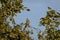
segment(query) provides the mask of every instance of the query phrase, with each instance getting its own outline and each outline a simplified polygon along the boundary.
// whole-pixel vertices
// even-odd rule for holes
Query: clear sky
[[[40,28],[42,30],[44,30],[44,28],[37,25],[39,25],[40,18],[45,16],[46,14],[47,8],[48,6],[57,11],[60,11],[60,0],[23,0],[23,4],[27,7],[31,9],[31,11],[30,12],[24,11],[23,10],[20,14],[19,13],[17,17],[15,17],[15,20],[17,24],[22,23],[20,22],[25,22],[26,18],[29,18],[30,20],[30,22],[33,27]],[[36,36],[34,34],[35,38],[34,36],[35,40],[37,40]]]

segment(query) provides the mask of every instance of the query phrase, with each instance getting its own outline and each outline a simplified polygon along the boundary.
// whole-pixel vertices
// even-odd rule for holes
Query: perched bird
[[[11,16],[10,21],[12,21],[13,24],[15,24],[15,21],[13,17],[12,18]]]
[[[26,27],[30,27],[30,21],[27,17],[26,21],[24,31]]]

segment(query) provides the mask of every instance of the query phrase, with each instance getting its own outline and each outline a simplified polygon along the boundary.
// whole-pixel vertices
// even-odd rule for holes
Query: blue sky
[[[31,25],[34,27],[38,27],[40,19],[40,18],[45,16],[46,15],[47,7],[49,6],[53,9],[57,11],[60,11],[59,7],[60,9],[60,4],[59,6],[60,2],[59,0],[49,0],[51,1],[47,0],[23,0],[23,4],[29,8],[30,8],[31,11],[30,12],[24,11],[23,10],[20,14],[19,13],[17,17],[15,17],[17,25],[18,24],[22,22],[25,22],[26,18],[29,18],[30,20]]]
[[[57,11],[60,11],[60,7],[59,3],[60,5],[60,0],[23,0],[23,4],[27,7],[31,9],[31,11],[30,12],[24,11],[23,10],[20,14],[16,14],[19,16],[15,17],[16,24],[17,23],[18,24],[22,22],[25,22],[26,18],[29,18],[30,20],[30,25],[34,26],[32,27],[41,28],[39,29],[44,30],[44,28],[37,25],[39,25],[40,18],[45,16],[46,14],[47,8],[48,6]],[[37,40],[36,35],[35,38],[34,36],[35,40]]]

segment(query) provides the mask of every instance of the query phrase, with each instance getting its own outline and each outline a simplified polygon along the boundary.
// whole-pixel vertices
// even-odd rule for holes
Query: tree
[[[46,40],[60,40],[60,29],[58,29],[60,24],[60,13],[59,12],[57,12],[49,7],[48,8],[49,11],[47,11],[47,15],[43,18],[40,19],[41,21],[40,21],[40,25],[43,25],[45,27],[45,32],[43,36],[44,36],[43,39],[46,39]],[[45,36],[44,35],[45,35]]]
[[[0,0],[1,7],[0,8],[0,40],[34,40],[30,37],[28,36],[31,34],[33,34],[33,32],[30,28],[30,30],[26,30],[27,27],[31,28],[35,28],[33,29],[37,30],[37,28],[31,27],[30,25],[30,21],[27,17],[26,22],[27,23],[22,23],[19,25],[15,23],[14,16],[16,16],[17,13],[21,13],[21,10],[27,9],[25,10],[30,11],[30,9],[29,9],[22,4],[24,2],[21,0]],[[48,8],[47,15],[43,18],[41,18],[40,23],[41,26],[42,24],[45,28],[45,31],[43,32],[40,31],[37,36],[38,36],[38,39],[41,40],[60,40],[60,29],[58,29],[60,24],[60,13],[58,12],[57,12],[49,7]],[[13,28],[10,26],[8,21],[6,20],[9,18],[13,25]],[[25,26],[24,30],[22,30],[22,27]]]
[[[27,9],[27,7],[24,7],[25,6],[21,3],[24,1],[20,0],[0,0],[1,7],[0,8],[0,40],[32,40],[29,36],[28,37],[26,33],[24,33],[24,30],[23,32],[20,25],[16,25],[14,18],[14,17],[16,14],[21,12],[21,10],[24,10],[26,8],[26,10],[29,11],[31,10]],[[13,25],[14,23],[14,27],[13,28],[10,26],[8,21],[7,20],[10,16],[10,22],[11,20]]]

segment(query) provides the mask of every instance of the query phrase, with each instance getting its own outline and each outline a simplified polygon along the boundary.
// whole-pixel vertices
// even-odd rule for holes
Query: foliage
[[[45,30],[46,28],[44,36],[45,35],[46,35],[44,39],[49,40],[60,40],[60,29],[58,29],[60,24],[59,20],[60,22],[59,18],[60,20],[60,13],[58,12],[57,12],[49,7],[48,8],[49,11],[47,11],[47,15],[43,18],[41,18],[40,24],[44,26],[45,26]]]
[[[0,8],[0,40],[33,40],[27,35],[29,34],[24,33],[24,30],[23,32],[21,27],[23,26],[18,25],[17,26],[14,19],[14,15],[17,15],[15,14],[22,12],[20,11],[25,9],[25,8],[23,4],[21,3],[24,1],[20,0],[0,0],[1,7]],[[8,23],[7,20],[10,16],[10,22],[11,20],[13,25],[14,23],[14,27],[13,28],[9,25],[9,21]],[[30,11],[30,9],[27,9],[27,6],[26,9],[28,11]]]
[[[17,13],[21,13],[21,10],[27,9],[25,10],[29,11],[31,10],[26,7],[23,7],[25,6],[21,3],[24,1],[20,0],[0,0],[1,7],[0,8],[0,40],[34,40],[30,37],[28,36],[31,34],[33,34],[33,30],[31,30],[33,28],[36,30],[37,30],[37,28],[31,27],[30,24],[30,20],[27,18],[25,23],[22,23],[19,25],[15,23],[14,16],[16,16]],[[48,8],[47,15],[43,18],[40,19],[40,25],[43,25],[45,27],[45,31],[43,32],[42,32],[39,30],[40,31],[37,36],[39,40],[60,40],[60,29],[58,29],[60,24],[60,13],[58,12],[57,12],[49,7]],[[8,23],[7,21],[8,17],[12,23],[13,24],[14,24],[13,28],[9,25],[9,21]],[[32,28],[30,30],[26,30],[28,28]],[[24,25],[24,29],[23,27]],[[22,29],[23,29],[23,30],[22,31]]]

